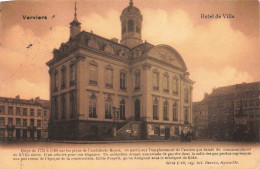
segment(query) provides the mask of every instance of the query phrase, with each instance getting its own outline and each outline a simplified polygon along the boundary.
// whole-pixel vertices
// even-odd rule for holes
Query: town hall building
[[[75,6],[74,20],[70,23],[70,37],[68,41],[60,45],[59,49],[53,49],[53,58],[46,63],[49,67],[50,85],[51,114],[49,126],[49,139],[101,139],[111,137],[121,139],[177,139],[182,131],[189,130],[192,126],[192,91],[194,82],[190,79],[185,62],[179,53],[172,47],[164,44],[158,45],[154,45],[142,40],[142,24],[143,18],[140,10],[134,6],[132,0],[130,0],[129,6],[124,9],[120,17],[121,23],[121,39],[120,43],[116,38],[110,39],[105,38],[92,32],[81,31],[81,24],[78,20]]]

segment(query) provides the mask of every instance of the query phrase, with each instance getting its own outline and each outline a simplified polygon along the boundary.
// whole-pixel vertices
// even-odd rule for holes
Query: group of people
[[[186,141],[191,142],[192,139],[194,139],[194,135],[193,131],[190,131],[190,130],[186,133],[185,134],[182,130],[181,133],[181,141],[184,142]]]

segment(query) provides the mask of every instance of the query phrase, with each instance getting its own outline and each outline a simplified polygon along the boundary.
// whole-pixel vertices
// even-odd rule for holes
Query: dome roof
[[[123,10],[121,15],[137,15],[142,16],[140,11],[137,7],[133,6],[133,2],[131,0],[130,3],[128,7],[127,7]]]

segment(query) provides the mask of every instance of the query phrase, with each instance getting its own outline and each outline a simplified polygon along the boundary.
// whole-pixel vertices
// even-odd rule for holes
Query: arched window
[[[179,78],[175,77],[173,79],[173,93],[174,95],[178,95],[178,79]]]
[[[125,101],[123,98],[120,102],[120,118],[121,120],[125,120]]]
[[[187,124],[188,124],[188,120],[189,122],[188,117],[189,117],[188,112],[188,108],[186,106],[184,113],[184,123]]]
[[[134,30],[134,22],[131,18],[129,21],[128,19],[128,32],[133,32]]]
[[[65,95],[62,95],[61,102],[61,117],[62,119],[66,119],[66,99]]]
[[[54,91],[57,91],[58,89],[58,72],[56,69],[54,72]]]
[[[158,100],[156,99],[154,99],[153,104],[153,119],[155,120],[159,120],[158,111]]]
[[[70,66],[70,86],[74,86],[75,84],[75,63],[71,63]]]
[[[89,65],[89,84],[93,85],[97,85],[98,83],[98,67],[97,62],[96,64],[93,60],[93,62],[90,62]]]
[[[89,100],[89,117],[92,118],[97,118],[97,114],[96,110],[97,108],[96,107],[97,103],[97,99],[95,95],[91,95],[90,99]]]
[[[189,91],[186,87],[184,91],[184,102],[187,103],[189,102]]]
[[[108,119],[112,119],[112,99],[109,97],[108,97],[105,102],[105,118]]]
[[[165,101],[163,107],[164,120],[169,120],[168,115],[168,103],[169,102]]]
[[[178,121],[178,107],[177,103],[174,103],[173,106],[173,121]]]
[[[58,98],[54,97],[54,102],[53,100],[54,106],[53,110],[54,112],[54,120],[57,120],[58,118],[58,104],[57,99]]]
[[[71,92],[70,95],[70,110],[71,116],[69,117],[74,118],[76,117],[76,96],[75,92]]]
[[[66,86],[66,68],[64,65],[61,70],[61,89],[64,89]]]

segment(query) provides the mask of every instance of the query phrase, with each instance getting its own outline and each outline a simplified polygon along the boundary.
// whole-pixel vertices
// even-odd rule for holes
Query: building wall
[[[19,139],[26,140],[31,139],[35,140],[46,139],[48,138],[48,131],[47,133],[48,124],[49,110],[43,108],[39,105],[33,103],[31,104],[23,104],[18,102],[20,101],[16,99],[2,98],[1,97],[0,106],[0,118],[1,124],[0,122],[1,136],[0,134],[1,139],[12,139],[16,140]],[[23,113],[23,109],[27,109],[27,113],[25,116]],[[13,111],[8,112],[8,107],[12,107]],[[30,121],[32,118],[34,121],[34,125],[32,125]],[[27,120],[27,124],[23,124],[23,120]],[[12,124],[11,122],[10,124],[8,119],[13,119]],[[32,109],[34,112],[33,116],[30,113]],[[20,113],[16,111],[20,108]],[[32,130],[32,137],[30,134]],[[28,132],[24,135],[25,131]],[[40,114],[38,114],[38,111],[40,111]],[[20,124],[18,123],[20,118]],[[39,125],[38,121],[40,121]]]

